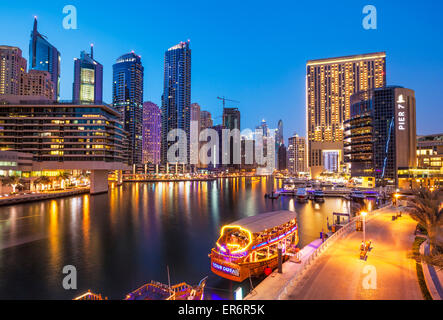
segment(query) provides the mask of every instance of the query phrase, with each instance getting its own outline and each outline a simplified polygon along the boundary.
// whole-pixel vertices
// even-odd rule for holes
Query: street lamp
[[[365,234],[365,218],[367,214],[367,212],[363,211],[362,213],[361,211],[361,215],[363,218],[363,238],[364,238],[363,240],[366,245]]]

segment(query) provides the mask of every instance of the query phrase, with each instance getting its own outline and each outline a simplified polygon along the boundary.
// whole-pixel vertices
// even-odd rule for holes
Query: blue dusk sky
[[[28,44],[34,16],[38,16],[39,30],[61,53],[61,99],[72,99],[73,59],[79,56],[81,50],[89,50],[90,43],[94,43],[95,58],[104,65],[104,100],[112,103],[112,65],[119,56],[132,50],[141,55],[145,71],[144,98],[160,105],[163,88],[163,60],[165,50],[181,41],[190,39],[192,51],[192,102],[198,102],[203,109],[211,112],[216,124],[221,122],[222,104],[215,97],[223,96],[240,101],[242,128],[253,128],[264,118],[271,128],[276,128],[279,119],[283,119],[286,144],[288,136],[295,132],[305,136],[305,74],[306,60],[383,51],[387,51],[387,79],[389,85],[399,85],[416,90],[418,134],[442,133],[443,69],[443,22],[443,2],[434,0],[412,1],[389,0],[307,1],[261,1],[239,0],[158,1],[148,0],[116,1],[58,1],[21,0],[17,1],[0,1],[0,44],[20,47],[28,60]],[[376,5],[378,30],[364,30],[362,26],[363,8],[367,4]],[[78,30],[65,30],[62,25],[64,15],[62,11],[65,5],[73,5],[77,8]]]

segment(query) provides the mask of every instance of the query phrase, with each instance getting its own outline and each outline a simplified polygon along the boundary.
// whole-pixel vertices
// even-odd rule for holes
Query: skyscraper
[[[371,178],[367,185],[379,186],[388,184],[398,186],[398,170],[412,168],[416,166],[417,145],[416,140],[416,116],[415,95],[413,90],[395,86],[390,87],[374,89],[357,93],[351,97],[351,118],[345,122],[345,161],[350,164],[351,173],[353,177]]]
[[[118,58],[116,62],[113,66],[113,106],[120,112],[124,125],[124,129],[130,134],[129,141],[130,158],[129,160],[130,164],[138,164],[142,163],[142,125],[143,119],[143,83],[144,69],[141,61],[141,57],[132,52]]]
[[[281,120],[279,120],[278,125],[278,129],[277,127],[275,138],[277,148],[278,147],[282,145],[284,145],[284,141],[283,126],[283,121]]]
[[[308,61],[307,66],[306,88],[307,112],[308,158],[309,166],[313,177],[317,176],[326,169],[338,171],[343,160],[343,138],[344,122],[350,118],[350,98],[354,93],[371,89],[384,87],[386,83],[386,53],[377,53]]]
[[[164,90],[162,98],[162,129],[161,158],[163,163],[167,163],[167,152],[170,146],[176,143],[167,140],[167,136],[170,131],[176,129],[185,130],[187,138],[186,157],[186,162],[189,163],[190,157],[190,126],[191,112],[190,108],[191,94],[191,50],[188,42],[182,42],[168,49],[165,54],[164,71]]]
[[[159,107],[155,103],[151,102],[145,102],[143,105],[143,163],[160,164],[161,126],[161,112]]]
[[[201,131],[206,129],[209,128],[213,127],[213,121],[210,112],[202,110],[201,112],[200,110],[200,129]]]
[[[288,145],[288,162],[287,166],[290,173],[295,174],[303,173],[307,171],[306,160],[306,139],[295,134],[287,140],[289,141]]]
[[[60,95],[60,64],[61,60],[59,51],[45,39],[48,39],[37,31],[37,18],[35,18],[29,46],[29,70],[37,70],[46,71],[51,74],[51,78],[54,88],[54,93],[57,100],[59,99]]]
[[[16,47],[6,46],[0,46],[0,95],[20,95],[20,87],[21,79],[22,75],[26,72],[26,60],[22,56],[22,50]]]
[[[91,45],[91,50],[90,54],[82,51],[79,59],[75,58],[74,65],[73,101],[76,103],[96,103],[94,104],[102,103],[103,85],[103,66],[94,59],[93,52],[93,45]]]
[[[236,129],[241,130],[240,121],[240,112],[238,108],[224,108],[223,111],[223,126],[227,129],[232,130]]]

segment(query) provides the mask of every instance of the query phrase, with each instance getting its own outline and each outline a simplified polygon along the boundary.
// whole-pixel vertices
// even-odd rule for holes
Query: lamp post
[[[365,236],[365,218],[367,214],[367,212],[363,211],[362,213],[361,211],[361,215],[363,218],[363,239],[364,243],[366,243]]]

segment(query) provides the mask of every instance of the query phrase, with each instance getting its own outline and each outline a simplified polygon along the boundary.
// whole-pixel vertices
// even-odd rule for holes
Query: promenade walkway
[[[257,286],[254,291],[244,299],[249,300],[273,300],[277,299],[304,300],[398,300],[406,299],[413,300],[423,299],[418,283],[415,266],[415,260],[410,258],[416,224],[407,214],[392,222],[393,208],[388,207],[378,211],[378,214],[370,218],[366,225],[366,239],[372,239],[372,249],[369,253],[366,261],[359,259],[359,249],[363,236],[362,232],[351,232],[335,242],[324,251],[290,287],[288,284],[300,270],[301,266],[291,262],[286,262],[283,267],[283,274],[274,273]],[[302,260],[309,259],[310,255],[315,251],[315,247],[320,245],[322,241],[318,240],[302,250],[303,254]],[[369,290],[364,284],[370,272],[375,285],[374,287],[372,282]]]
[[[50,192],[38,193],[23,194],[1,198],[0,199],[0,206],[17,204],[38,201],[53,199],[72,196],[91,192],[89,188],[78,188],[76,189],[72,189],[64,191],[54,191]]]
[[[415,265],[415,261],[410,256],[416,224],[407,214],[395,221],[392,221],[392,210],[387,210],[369,221],[366,226],[366,238],[372,240],[372,249],[368,254],[367,262],[359,259],[359,248],[362,238],[362,233],[353,232],[347,237],[339,241],[321,256],[294,288],[288,292],[287,299],[294,300],[422,300],[422,295],[418,283]],[[375,286],[369,289],[364,284],[369,272],[375,276]]]

